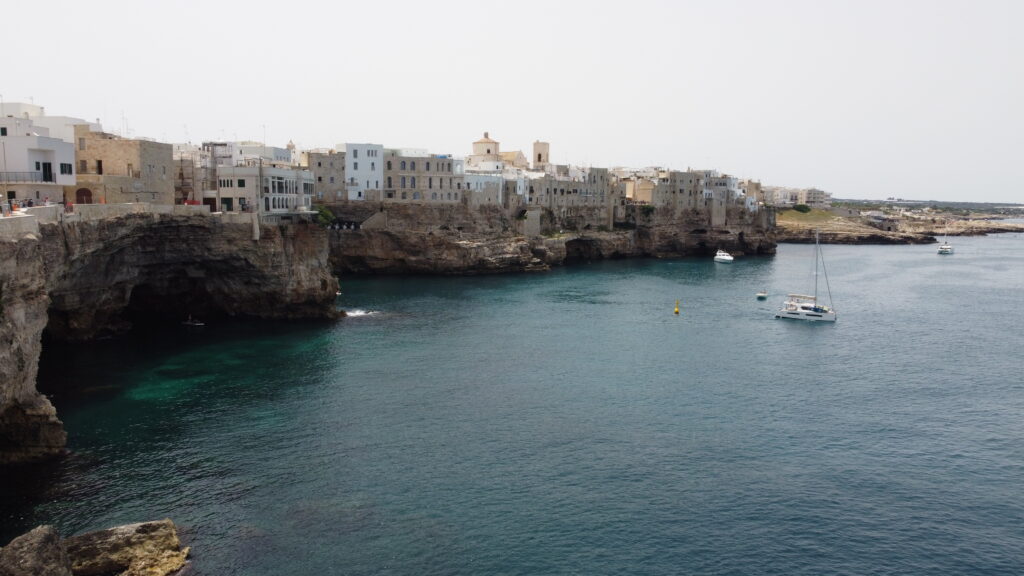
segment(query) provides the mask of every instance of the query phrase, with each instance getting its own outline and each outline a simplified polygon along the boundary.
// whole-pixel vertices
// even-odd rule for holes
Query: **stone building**
[[[332,203],[347,200],[345,161],[345,151],[339,152],[333,149],[327,150],[312,150],[306,152],[306,163],[315,180],[316,201]]]
[[[460,202],[463,196],[464,176],[461,172],[461,164],[449,155],[431,154],[421,150],[395,149],[386,149],[384,153],[384,182],[382,200],[386,202]]]
[[[172,145],[148,140],[123,138],[109,133],[94,130],[88,125],[75,125],[75,148],[77,175],[77,184],[64,188],[67,199],[76,203],[110,203],[149,202],[157,204],[173,204],[175,196],[173,150]]]

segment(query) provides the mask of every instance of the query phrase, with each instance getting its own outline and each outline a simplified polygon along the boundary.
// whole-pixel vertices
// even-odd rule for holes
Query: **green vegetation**
[[[333,222],[335,218],[333,213],[325,206],[321,205],[317,205],[316,208],[317,213],[316,221],[320,226],[327,227]]]
[[[776,218],[778,222],[788,222],[796,224],[804,223],[805,224],[813,224],[831,221],[839,217],[826,210],[810,209],[805,213],[794,210],[782,210],[778,212]]]
[[[805,204],[796,204],[792,209],[796,211],[805,214],[811,212],[812,208]]]
[[[648,216],[649,216],[654,213],[655,209],[655,206],[647,204],[641,206],[641,211],[643,215]]]

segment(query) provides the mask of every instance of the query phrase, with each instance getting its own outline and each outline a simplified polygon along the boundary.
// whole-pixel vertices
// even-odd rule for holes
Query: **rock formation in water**
[[[80,340],[124,332],[138,321],[176,325],[190,314],[206,319],[217,316],[244,316],[264,318],[321,318],[337,316],[334,305],[337,283],[329,269],[325,229],[307,222],[260,226],[258,241],[251,223],[226,223],[217,217],[140,213],[115,218],[42,224],[35,230],[0,239],[0,416],[0,463],[35,460],[62,452],[66,437],[51,403],[36,391],[35,384],[43,330],[55,339]]]
[[[166,576],[177,572],[186,566],[189,548],[182,548],[173,521],[166,519],[162,521],[132,524],[70,537],[62,541],[52,526],[41,526],[15,539],[0,551],[0,576]]]

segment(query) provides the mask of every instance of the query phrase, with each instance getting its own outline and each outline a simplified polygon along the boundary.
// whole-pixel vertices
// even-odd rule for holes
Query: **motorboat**
[[[194,319],[190,314],[187,319],[181,324],[188,327],[201,327],[205,326],[205,323],[198,319]]]
[[[775,318],[785,318],[812,321],[834,322],[838,319],[836,312],[832,306],[831,293],[817,231],[815,237],[815,265],[814,272],[815,282],[813,295],[795,294],[789,294],[783,304],[782,308],[776,312]],[[819,266],[824,274],[826,286],[829,297],[829,302],[827,306],[819,303],[818,292],[818,274]]]
[[[768,296],[768,294],[767,290],[763,290],[756,293],[756,298],[759,300],[766,300]]]
[[[719,249],[716,253],[714,260],[715,262],[730,263],[734,261],[734,257],[726,251]]]

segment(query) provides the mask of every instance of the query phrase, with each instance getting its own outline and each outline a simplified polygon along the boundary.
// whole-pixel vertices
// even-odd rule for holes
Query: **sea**
[[[729,265],[705,259],[603,261],[517,276],[345,278],[336,304],[350,315],[339,323],[219,321],[76,345],[45,343],[39,385],[53,400],[69,434],[69,457],[44,466],[5,471],[0,482],[0,544],[42,523],[67,534],[171,517],[191,550],[194,575],[536,575],[540,574],[1017,575],[1024,573],[1024,234],[953,238],[955,255],[937,255],[935,246],[822,246],[826,269],[815,275],[813,245],[781,245],[774,257],[741,257]],[[787,292],[812,293],[817,280],[818,294],[839,312],[835,325],[773,318]]]

